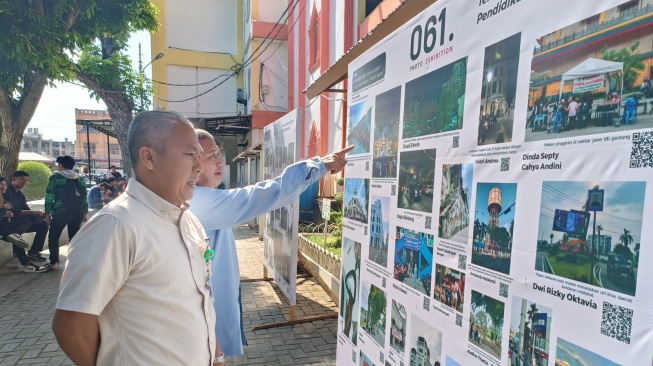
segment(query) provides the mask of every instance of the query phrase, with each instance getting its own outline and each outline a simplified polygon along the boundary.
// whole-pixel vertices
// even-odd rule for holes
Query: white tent
[[[562,74],[561,84],[559,94],[559,101],[562,96],[563,89],[565,81],[583,78],[591,76],[607,74],[612,72],[621,71],[621,81],[620,100],[622,100],[623,86],[623,62],[614,62],[591,58],[589,58],[568,71]]]

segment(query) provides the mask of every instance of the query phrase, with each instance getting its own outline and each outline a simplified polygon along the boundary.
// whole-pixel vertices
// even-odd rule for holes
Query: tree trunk
[[[0,89],[0,175],[8,179],[16,170],[18,165],[19,153],[22,141],[23,134],[35,112],[47,82],[47,75],[40,71],[23,76],[25,81],[24,90],[17,104],[13,102],[8,92],[4,89]]]

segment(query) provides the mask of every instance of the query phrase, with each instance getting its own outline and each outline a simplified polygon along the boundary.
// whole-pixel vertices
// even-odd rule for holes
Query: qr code
[[[364,235],[367,235],[368,230],[367,226],[364,226]]]
[[[618,305],[614,305],[604,301],[603,306],[601,329],[601,334],[614,338],[627,344],[630,344],[630,340],[632,325],[633,310]]]
[[[384,276],[382,279],[382,287],[385,288],[386,286],[386,279]]]
[[[504,283],[500,283],[499,296],[506,298],[508,298],[508,284]]]
[[[429,216],[425,217],[425,229],[431,229],[432,227],[432,217],[427,217]]]
[[[508,171],[510,167],[510,157],[504,157],[506,158],[501,158],[501,164],[500,171]]]
[[[428,297],[424,297],[423,300],[423,309],[427,311],[431,310],[430,309],[430,299]]]
[[[462,314],[456,314],[456,318],[455,323],[457,326],[462,327],[462,324],[463,318]]]
[[[397,187],[394,183],[392,186],[391,184],[391,196],[395,196],[396,195],[396,191]]]
[[[467,256],[465,255],[459,255],[458,260],[458,268],[462,270],[466,270],[466,264]]]
[[[451,147],[455,148],[458,148],[459,146],[459,136],[453,136],[453,146]]]
[[[653,131],[648,131],[646,132],[639,132],[633,133],[630,161],[630,168],[636,168],[653,167]]]
[[[365,170],[366,172],[369,171],[369,161],[366,161],[365,166]]]
[[[383,352],[380,352],[380,358],[379,356],[380,362],[382,365],[385,361]]]

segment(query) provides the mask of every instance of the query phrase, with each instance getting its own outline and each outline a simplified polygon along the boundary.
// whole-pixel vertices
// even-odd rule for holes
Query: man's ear
[[[140,162],[145,168],[149,170],[153,170],[154,168],[154,154],[155,154],[154,150],[150,147],[148,147],[144,146],[139,149],[139,158]]]

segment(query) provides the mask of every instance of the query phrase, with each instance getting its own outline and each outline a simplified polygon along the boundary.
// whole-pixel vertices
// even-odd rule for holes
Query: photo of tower
[[[344,217],[350,219],[361,222],[366,224],[368,222],[369,188],[369,179],[349,178],[345,180],[345,190],[343,200],[344,206],[343,213]]]
[[[410,335],[408,340],[409,358],[409,366],[434,365],[442,362],[441,354],[442,352],[442,331],[432,327],[428,322],[413,314],[411,318],[410,329]]]
[[[389,228],[389,217],[390,197],[375,197],[373,196],[371,200],[370,227],[370,238],[369,259],[374,262],[384,267],[387,267]]]
[[[372,178],[395,178],[397,175],[397,156],[400,116],[401,90],[401,85],[376,96],[374,116],[374,137]]]
[[[513,239],[516,192],[517,185],[513,183],[479,183],[477,186],[476,215],[474,223],[472,263],[487,268],[506,274],[510,273],[510,264]]]
[[[349,107],[349,121],[347,135],[347,145],[355,145],[354,149],[348,154],[351,155],[361,154],[370,152],[371,123],[372,115],[372,107],[369,107],[365,101]]]

